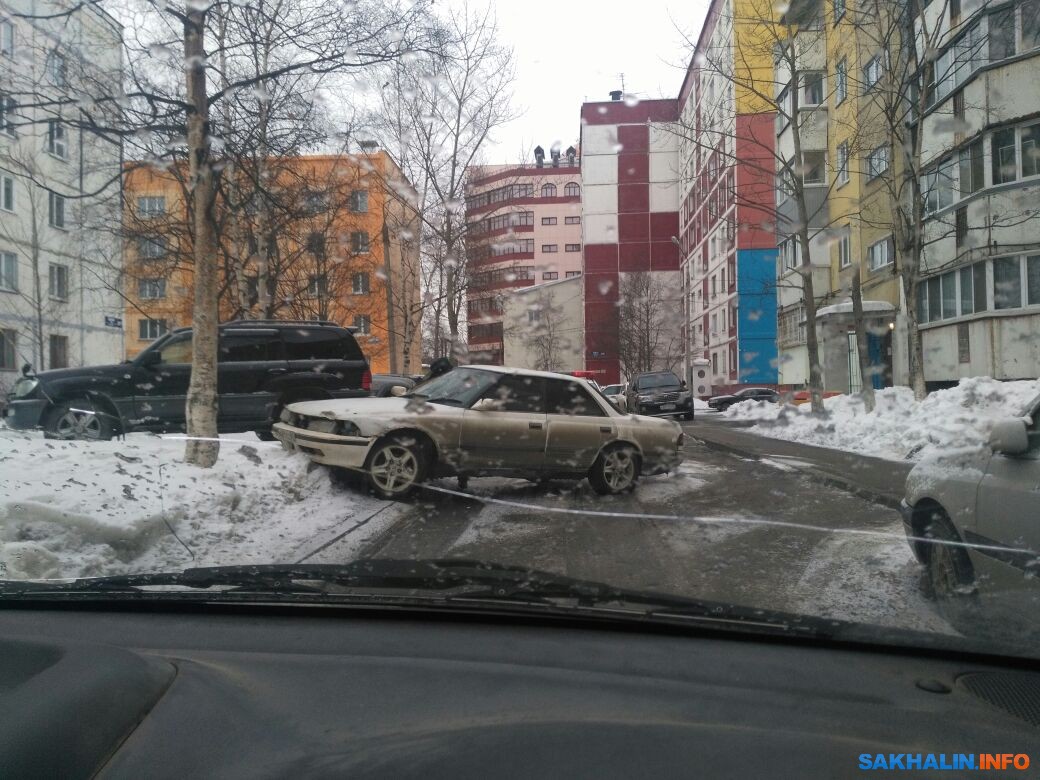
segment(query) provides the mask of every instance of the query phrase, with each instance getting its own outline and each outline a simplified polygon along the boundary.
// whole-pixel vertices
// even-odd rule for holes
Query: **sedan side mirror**
[[[500,410],[500,401],[494,398],[480,398],[471,408],[475,411],[485,412],[496,411]]]
[[[393,385],[390,390],[390,395],[394,397],[401,397],[407,394],[408,391],[406,387],[402,385]]]
[[[1019,455],[1025,453],[1029,448],[1028,432],[1025,420],[1017,417],[997,421],[993,426],[990,433],[989,442],[991,448],[994,453],[1008,455]]]

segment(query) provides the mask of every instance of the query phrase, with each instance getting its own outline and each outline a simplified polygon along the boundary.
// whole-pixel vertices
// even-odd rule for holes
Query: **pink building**
[[[470,169],[466,203],[467,238],[466,242],[469,274],[468,299],[468,338],[471,362],[502,365],[504,360],[502,295],[512,289],[531,286],[582,275],[581,191],[579,161],[574,147],[555,159],[528,165],[498,165]]]

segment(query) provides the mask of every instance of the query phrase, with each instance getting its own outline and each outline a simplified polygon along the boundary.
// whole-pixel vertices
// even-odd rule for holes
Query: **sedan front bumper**
[[[374,439],[369,437],[357,437],[318,432],[292,426],[281,421],[272,425],[272,433],[286,450],[303,453],[315,462],[327,465],[358,470],[364,467]]]
[[[693,413],[693,406],[692,401],[678,401],[674,402],[661,403],[649,402],[639,402],[636,413],[640,415],[655,417],[672,417],[691,414]]]

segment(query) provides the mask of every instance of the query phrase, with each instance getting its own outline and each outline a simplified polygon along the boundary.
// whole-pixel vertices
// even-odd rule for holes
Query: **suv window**
[[[606,416],[602,409],[583,386],[576,382],[570,382],[563,380],[548,380],[548,410],[550,414],[559,414],[589,416]]]
[[[253,362],[275,360],[280,359],[280,347],[276,330],[268,333],[245,333],[221,334],[220,340],[219,361],[224,362]]]
[[[286,359],[291,361],[310,360],[362,360],[363,356],[360,349],[352,335],[344,331],[328,328],[292,328],[281,331],[286,350]]]
[[[503,411],[537,413],[545,413],[545,391],[544,380],[537,377],[508,375],[501,380],[486,396],[500,401],[499,410]]]
[[[192,339],[190,334],[184,334],[186,335],[174,337],[159,349],[162,364],[190,364],[192,361]]]
[[[679,387],[680,381],[674,374],[667,372],[668,373],[651,374],[642,376],[638,378],[636,386],[637,390],[643,390],[667,387]]]

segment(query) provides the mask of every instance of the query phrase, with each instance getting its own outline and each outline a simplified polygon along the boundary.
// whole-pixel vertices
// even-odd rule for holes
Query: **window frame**
[[[169,322],[164,318],[143,318],[138,320],[138,341],[143,341],[154,342],[169,332]],[[154,322],[157,335],[152,336],[150,332],[153,330],[152,325]]]
[[[15,176],[4,172],[0,174],[0,209],[9,213],[16,213],[17,204]]]
[[[555,184],[551,183],[546,183],[541,186],[540,192],[542,198],[553,198],[557,197],[557,188]]]
[[[69,367],[68,358],[68,346],[69,340],[67,335],[51,333],[48,337],[48,365],[49,369],[65,368]],[[61,344],[60,349],[56,351],[61,352],[61,360],[55,360],[55,348],[56,344]]]
[[[47,153],[56,159],[67,162],[69,158],[69,144],[65,126],[61,119],[55,118],[48,120],[47,131]]]
[[[580,197],[581,191],[580,185],[576,182],[569,182],[564,185],[564,197]]]
[[[371,293],[370,274],[365,271],[360,271],[352,273],[352,283],[351,287],[353,295],[366,295]]]
[[[19,292],[18,283],[18,272],[19,260],[17,252],[4,251],[0,251],[0,291],[16,293]]]
[[[64,264],[50,262],[48,265],[48,297],[52,300],[67,301],[69,297],[69,281],[70,279],[69,266]]]
[[[150,278],[138,278],[138,300],[160,300],[166,298],[166,279],[162,277],[158,277]],[[154,289],[155,294],[151,294]]]
[[[886,144],[882,144],[868,152],[867,159],[867,176],[868,182],[872,182],[884,175],[889,170],[891,163],[890,147]],[[875,162],[879,154],[883,157],[884,167],[878,169]]]
[[[8,18],[0,19],[0,56],[4,56],[13,59],[15,55],[15,28],[13,22]]]
[[[68,230],[65,217],[65,197],[52,191],[48,191],[48,219],[50,227],[61,230]]]
[[[894,265],[894,254],[892,244],[894,238],[890,235],[870,244],[867,248],[867,262],[868,268],[871,273],[877,272]],[[874,262],[875,249],[884,245],[884,251],[886,262],[879,264]]]
[[[9,370],[16,371],[18,368],[18,331],[12,328],[0,328],[0,370]]]
[[[353,323],[354,333],[365,336],[371,335],[372,319],[370,315],[364,314],[354,314]]]

